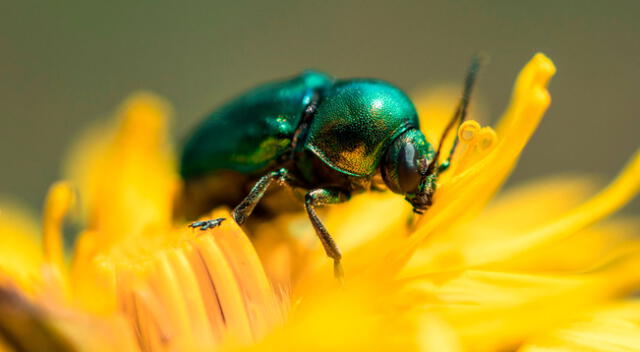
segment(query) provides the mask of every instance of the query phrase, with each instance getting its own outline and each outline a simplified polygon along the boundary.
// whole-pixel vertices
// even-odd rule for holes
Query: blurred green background
[[[515,75],[537,50],[553,59],[559,70],[551,84],[552,106],[521,160],[511,182],[563,172],[582,172],[610,178],[620,169],[640,144],[640,117],[638,111],[640,80],[640,1],[316,1],[187,2],[170,1],[73,1],[6,1],[1,6],[0,31],[0,192],[39,208],[49,184],[60,176],[60,163],[72,139],[93,121],[108,116],[130,92],[142,89],[151,90],[167,98],[175,106],[174,137],[182,137],[205,113],[239,92],[265,80],[291,75],[309,67],[325,70],[339,77],[366,76],[390,80],[410,92],[422,87],[461,82],[470,57],[479,50],[490,55],[490,64],[483,70],[477,95],[489,116],[496,118],[506,106]],[[626,211],[640,211],[640,202],[636,200]]]

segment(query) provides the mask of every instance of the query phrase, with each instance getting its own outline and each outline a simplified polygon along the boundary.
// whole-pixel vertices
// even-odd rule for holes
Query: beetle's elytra
[[[180,172],[185,182],[185,202],[191,210],[184,215],[194,217],[218,204],[234,205],[233,218],[239,224],[243,224],[273,182],[278,181],[302,194],[301,201],[328,256],[334,259],[335,275],[340,275],[341,252],[315,212],[315,207],[347,201],[351,195],[371,190],[380,190],[380,183],[372,180],[381,179],[389,190],[404,196],[417,213],[421,213],[431,205],[438,174],[446,169],[450,157],[437,166],[440,147],[434,149],[420,130],[418,115],[410,99],[398,88],[387,82],[371,79],[337,80],[321,72],[307,71],[295,77],[262,85],[249,91],[213,112],[199,125],[187,140],[181,156]],[[479,64],[476,58],[471,65],[460,104],[443,136],[464,120],[471,90]],[[193,223],[192,227],[209,228],[219,225],[221,219]],[[214,191],[216,197],[204,198],[204,187]]]

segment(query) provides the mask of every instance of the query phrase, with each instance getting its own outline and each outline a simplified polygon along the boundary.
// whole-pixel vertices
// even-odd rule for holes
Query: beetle
[[[421,131],[415,106],[404,92],[388,82],[374,79],[357,79],[337,80],[319,71],[306,71],[295,77],[262,85],[243,94],[213,112],[201,122],[186,141],[180,160],[180,173],[185,183],[186,202],[200,205],[200,211],[189,215],[194,217],[218,204],[236,205],[231,216],[242,226],[273,183],[278,182],[305,194],[302,203],[328,257],[333,259],[335,276],[342,276],[340,250],[316,213],[315,207],[345,202],[354,194],[380,189],[381,182],[391,191],[404,196],[416,213],[421,214],[432,204],[438,175],[446,170],[457,143],[457,137],[448,156],[442,163],[438,163],[442,142],[455,125],[464,121],[480,60],[474,57],[466,77],[463,93],[455,113],[442,134],[438,147],[434,148]],[[205,230],[219,225],[225,218],[193,222],[189,226]],[[218,195],[209,201],[203,201],[203,185],[208,185]],[[250,184],[254,185],[246,195],[242,193]]]

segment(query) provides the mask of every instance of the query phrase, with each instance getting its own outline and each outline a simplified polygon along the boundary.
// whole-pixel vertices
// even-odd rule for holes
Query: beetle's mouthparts
[[[415,194],[407,194],[405,198],[413,207],[413,212],[417,214],[422,215],[432,204],[432,200],[433,194],[435,190],[433,186],[435,185],[434,175],[424,174],[422,173],[418,190]]]

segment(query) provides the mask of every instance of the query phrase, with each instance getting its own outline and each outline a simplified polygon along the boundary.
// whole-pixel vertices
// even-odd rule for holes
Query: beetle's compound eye
[[[382,162],[381,169],[382,176],[389,189],[395,193],[402,194],[415,193],[419,187],[421,176],[419,168],[419,164],[429,160],[429,156],[432,155],[432,148],[426,141],[422,133],[418,130],[411,130],[406,132],[397,138],[388,149]]]
[[[417,152],[415,146],[412,144],[405,144],[398,156],[398,179],[401,190],[402,188],[402,193],[411,193],[417,190],[420,180],[420,174],[418,173],[417,162]]]

